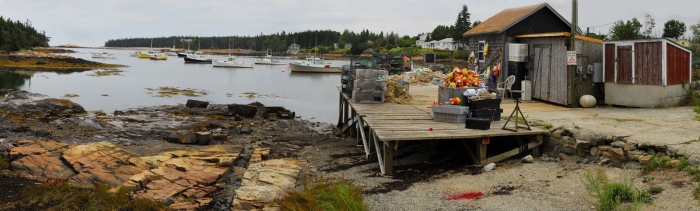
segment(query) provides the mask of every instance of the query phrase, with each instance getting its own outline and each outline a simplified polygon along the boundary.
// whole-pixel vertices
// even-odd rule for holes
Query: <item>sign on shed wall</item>
[[[576,51],[567,51],[567,65],[575,65],[577,64]]]

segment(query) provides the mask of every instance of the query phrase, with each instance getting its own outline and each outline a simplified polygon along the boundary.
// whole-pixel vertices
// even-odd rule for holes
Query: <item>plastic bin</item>
[[[456,123],[463,123],[465,120],[469,111],[469,107],[463,106],[433,106],[432,109],[433,116],[435,121],[443,122]]]
[[[503,113],[503,109],[498,108],[500,109],[488,109],[472,110],[471,117],[474,118],[481,118],[490,119],[493,121],[500,121],[501,119],[501,114]]]
[[[450,98],[458,97],[460,98],[462,103],[460,104],[463,106],[469,106],[467,103],[467,99],[464,95],[463,97],[463,92],[466,91],[466,88],[462,89],[458,88],[450,88],[440,85],[438,89],[438,102],[440,103],[444,102],[448,102]]]
[[[383,81],[365,80],[355,80],[354,83],[354,87],[355,91],[362,92],[371,92],[378,91],[382,92],[386,91],[387,87],[387,81]]]
[[[469,106],[472,110],[491,109],[499,109],[500,107],[501,99],[483,99],[485,100],[471,101],[469,102]]]
[[[355,73],[355,79],[358,80],[371,80],[386,81],[388,77],[388,71],[384,70],[368,69],[357,69]]]
[[[384,92],[358,92],[355,90],[353,90],[352,95],[352,99],[357,103],[375,104],[384,103]]]
[[[490,129],[491,120],[490,119],[474,118],[469,118],[465,119],[465,128],[470,129],[475,129],[486,130]]]

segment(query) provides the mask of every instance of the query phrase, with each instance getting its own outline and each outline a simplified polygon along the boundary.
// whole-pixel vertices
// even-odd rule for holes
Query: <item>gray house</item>
[[[571,24],[557,12],[547,2],[536,5],[507,9],[497,14],[463,34],[469,41],[470,51],[474,51],[479,60],[478,67],[480,73],[488,67],[499,63],[501,71],[494,81],[487,83],[490,90],[494,91],[498,82],[503,82],[508,76],[515,75],[516,81],[512,90],[522,90],[521,81],[527,78],[531,81],[531,89],[529,94],[536,99],[569,106],[566,52],[570,44]],[[582,70],[587,70],[589,65],[602,62],[602,40],[576,35],[576,41],[578,64]],[[581,95],[591,94],[602,100],[602,84],[596,88],[592,81],[592,72],[582,71],[574,81],[574,98],[577,103]],[[509,61],[509,49],[513,49],[514,44],[527,45],[522,53],[527,54],[521,60]],[[487,43],[489,47],[488,55],[484,57],[484,48]],[[516,98],[521,96],[515,94]],[[578,34],[582,33],[577,29]]]

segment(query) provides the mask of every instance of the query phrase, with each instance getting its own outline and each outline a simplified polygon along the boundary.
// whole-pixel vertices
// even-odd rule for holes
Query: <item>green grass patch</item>
[[[542,127],[545,129],[550,129],[554,127],[550,124],[546,124]]]
[[[690,165],[688,159],[684,156],[680,158],[680,162],[677,164],[676,164],[675,168],[679,170],[683,170]]]
[[[667,168],[668,165],[671,160],[669,157],[665,156],[659,156],[655,154],[656,155],[653,155],[649,161],[646,166],[644,166],[643,170],[645,173],[649,173],[654,171],[657,170],[661,170]]]
[[[696,188],[694,192],[694,196],[696,197],[696,199],[700,200],[700,186],[696,187]]]
[[[101,211],[124,210],[164,210],[167,206],[149,199],[130,199],[129,194],[132,190],[126,187],[119,188],[116,193],[108,192],[112,188],[108,185],[102,184],[95,185],[95,189],[86,189],[76,188],[64,183],[63,184],[55,185],[42,184],[30,187],[23,190],[21,200],[2,205],[0,205],[0,210],[9,210],[20,209],[23,207],[41,207],[47,210],[88,210]]]
[[[654,187],[651,187],[648,191],[650,194],[655,195],[661,193],[664,189],[662,187],[656,186],[652,186]]]
[[[8,169],[9,167],[9,163],[6,162],[3,157],[0,156],[0,171],[5,170],[3,169]]]
[[[685,170],[687,174],[688,173],[690,175],[695,176],[699,174],[700,172],[700,170],[698,168],[690,167]]]
[[[700,106],[695,106],[694,108],[693,106],[693,111],[699,114],[700,114]]]
[[[696,115],[693,119],[693,120],[698,121],[700,121],[700,115]]]
[[[324,210],[345,211],[364,211],[368,209],[362,198],[360,187],[356,186],[349,181],[345,180],[317,177],[315,178],[306,178],[302,179],[303,185],[300,190],[291,190],[281,199],[277,203],[282,210],[289,211]]]
[[[639,203],[645,203],[650,204],[653,202],[649,191],[633,187],[633,180],[625,181],[620,183],[616,182],[610,182],[603,169],[599,169],[594,172],[590,170],[586,171],[581,179],[589,195],[597,199],[594,203],[597,209],[602,211],[621,210],[638,210],[641,204]],[[620,205],[626,205],[623,207]]]

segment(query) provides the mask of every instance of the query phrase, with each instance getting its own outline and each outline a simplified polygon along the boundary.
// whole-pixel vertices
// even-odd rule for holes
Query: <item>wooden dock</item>
[[[543,135],[549,132],[535,127],[530,130],[520,129],[516,132],[502,129],[507,121],[493,121],[489,130],[480,130],[466,129],[464,123],[459,124],[434,121],[432,115],[428,109],[417,107],[425,105],[406,105],[389,103],[381,104],[362,104],[356,103],[346,95],[341,92],[339,87],[340,98],[339,107],[339,125],[344,131],[356,129],[358,142],[364,147],[366,158],[370,159],[372,155],[376,154],[380,169],[382,174],[391,174],[393,170],[393,151],[399,147],[398,142],[405,141],[450,140],[459,140],[463,143],[474,163],[482,165],[499,161],[518,154],[526,147],[537,157],[539,153],[538,146],[542,144]],[[487,146],[491,144],[492,137],[511,137],[515,140],[523,141],[524,145],[520,147],[492,157],[487,157]],[[504,111],[503,115],[507,117],[511,114],[512,111]],[[515,127],[511,120],[510,128]]]

